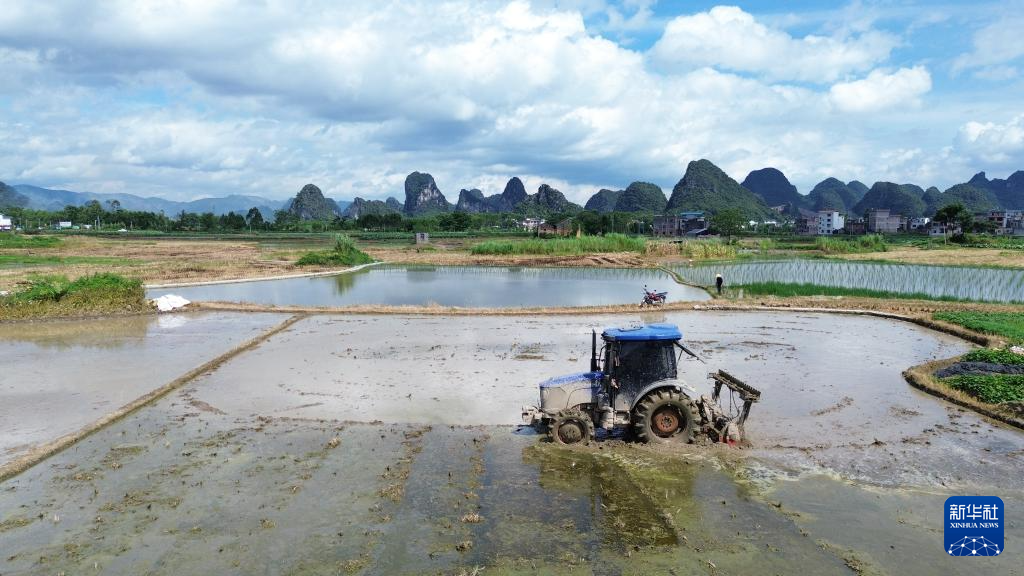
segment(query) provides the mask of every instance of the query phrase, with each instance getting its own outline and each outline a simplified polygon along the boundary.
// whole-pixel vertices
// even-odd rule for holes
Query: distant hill
[[[404,211],[407,216],[417,216],[440,212],[448,212],[453,208],[438,188],[432,175],[427,173],[413,172],[406,177],[405,184],[405,198]]]
[[[871,208],[889,209],[894,213],[909,217],[923,216],[926,210],[926,205],[922,198],[925,192],[915,185],[901,185],[889,182],[876,182],[854,208],[852,214],[858,216],[865,214]]]
[[[981,172],[972,177],[966,184],[991,192],[1001,208],[1018,210],[1024,208],[1024,171],[1016,171],[1005,180],[999,179],[989,180],[986,176],[985,172]]]
[[[320,189],[313,184],[306,184],[298,193],[286,210],[301,220],[331,220],[337,216],[341,216],[342,212],[335,202],[325,197]]]
[[[854,180],[847,183],[847,187],[855,194],[856,201],[859,202],[867,193],[870,188],[863,183],[856,180]]]
[[[513,177],[508,180],[502,193],[485,197],[480,189],[461,190],[455,210],[470,213],[493,213],[512,212],[524,201],[528,199],[528,195],[522,182],[518,177]]]
[[[123,193],[102,193],[78,192],[56,189],[49,189],[31,185],[21,184],[12,187],[28,199],[28,204],[23,207],[40,210],[58,211],[69,205],[80,206],[94,199],[106,207],[109,201],[118,200],[122,209],[135,211],[162,212],[170,218],[183,211],[198,213],[211,212],[217,215],[222,215],[230,212],[245,215],[251,207],[257,207],[266,219],[273,219],[273,211],[284,208],[284,203],[259,196],[239,195],[231,195],[224,197],[205,198],[186,202],[174,201],[156,197],[144,197]]]
[[[984,212],[1000,208],[1001,204],[999,200],[991,190],[969,184],[957,184],[944,191],[935,205],[936,210],[947,205],[959,203],[972,212]]]
[[[541,184],[536,194],[530,195],[516,207],[516,212],[526,215],[545,217],[556,214],[569,213],[575,213],[581,211],[583,207],[568,201],[562,192],[546,184]]]
[[[760,197],[742,186],[710,161],[703,159],[688,163],[685,175],[675,186],[666,208],[667,212],[688,211],[703,211],[711,215],[729,209],[736,209],[743,213],[746,218],[757,219],[772,217],[773,212]]]
[[[0,181],[0,209],[15,207],[19,208],[28,206],[30,201],[28,197],[20,193],[14,188]]]
[[[785,205],[790,207],[792,213],[795,208],[803,205],[805,198],[799,194],[797,189],[779,169],[769,167],[750,172],[744,180],[741,185],[758,196],[770,207]]]
[[[589,198],[584,207],[585,210],[594,211],[603,213],[610,212],[614,210],[619,197],[622,193],[622,190],[615,191],[607,189],[601,189]]]
[[[645,182],[633,182],[619,195],[614,206],[614,211],[627,212],[639,212],[662,213],[667,205],[667,201],[664,193],[661,188],[656,185]]]
[[[479,189],[470,189],[472,190],[461,189],[456,206],[457,211],[469,213],[482,213],[491,212],[492,208],[488,200]]]
[[[806,207],[814,211],[827,210],[835,210],[849,214],[867,192],[867,188],[863,186],[863,194],[860,188],[846,184],[835,178],[830,177],[817,184],[807,196]]]
[[[374,215],[401,214],[402,205],[392,198],[387,199],[394,202],[375,200],[365,200],[357,196],[342,212],[341,217],[346,218],[357,219],[364,216]]]

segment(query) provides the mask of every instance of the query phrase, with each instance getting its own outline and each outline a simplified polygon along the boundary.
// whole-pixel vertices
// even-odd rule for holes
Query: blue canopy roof
[[[665,323],[656,323],[634,328],[609,328],[604,331],[602,336],[605,340],[614,341],[640,341],[663,340],[678,340],[682,339],[682,334],[676,325]]]

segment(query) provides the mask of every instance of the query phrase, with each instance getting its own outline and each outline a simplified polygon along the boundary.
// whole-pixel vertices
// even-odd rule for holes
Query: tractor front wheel
[[[553,442],[564,445],[580,443],[589,443],[595,435],[593,419],[581,409],[574,408],[561,411],[552,419],[548,429],[548,434]]]
[[[682,442],[691,442],[693,438],[694,417],[689,399],[677,391],[662,389],[651,392],[643,398],[634,411],[633,428],[637,438],[647,443]]]

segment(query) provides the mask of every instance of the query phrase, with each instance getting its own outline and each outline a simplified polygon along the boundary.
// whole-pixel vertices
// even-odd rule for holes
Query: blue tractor
[[[592,354],[590,371],[550,379],[540,384],[540,405],[523,407],[523,421],[548,434],[552,441],[561,444],[587,443],[595,437],[595,427],[610,432],[619,429],[644,442],[693,442],[699,440],[736,443],[742,439],[743,426],[752,405],[760,399],[760,392],[720,369],[708,375],[714,383],[711,395],[692,396],[686,393],[687,386],[678,378],[677,364],[684,353],[699,360],[698,356],[681,343],[682,334],[676,325],[659,323],[633,328],[608,328],[600,335],[603,342],[599,349],[596,332],[592,332]],[[723,408],[722,388],[728,389],[730,396],[729,409]]]

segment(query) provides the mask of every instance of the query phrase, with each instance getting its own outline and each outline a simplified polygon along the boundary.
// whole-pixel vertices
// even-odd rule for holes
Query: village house
[[[833,235],[844,229],[844,218],[838,211],[818,211],[818,235]]]
[[[537,218],[525,218],[520,224],[521,228],[528,231],[534,231],[538,229],[540,225],[544,224],[545,220]]]
[[[566,218],[553,225],[549,223],[540,224],[537,229],[539,235],[547,235],[568,236],[572,234],[573,230],[572,220],[570,218]]]
[[[925,233],[931,220],[929,217],[913,217],[906,220],[906,231],[913,232]]]
[[[844,227],[844,218],[838,211],[821,211],[815,212],[801,209],[795,223],[795,232],[799,235],[831,235],[839,233]]]
[[[994,224],[995,227],[994,234],[1001,235],[1024,236],[1024,211],[1020,210],[993,210],[988,213],[986,217],[988,221]]]
[[[7,217],[0,213],[0,231],[8,231],[12,230],[13,225],[11,217]]]
[[[846,220],[844,227],[844,233],[851,235],[862,235],[867,233],[866,219],[862,218],[856,218],[858,219]]]
[[[707,219],[703,211],[691,211],[689,212],[683,212],[673,215],[656,216],[654,220],[653,228],[655,236],[675,236],[698,235],[689,233],[708,229]]]
[[[867,213],[867,232],[878,234],[891,234],[900,232],[905,226],[905,220],[900,214],[891,214],[890,209],[876,209],[869,209]]]
[[[963,233],[962,232],[962,228],[954,224],[947,224],[932,220],[928,225],[927,230],[929,237],[946,237]]]

